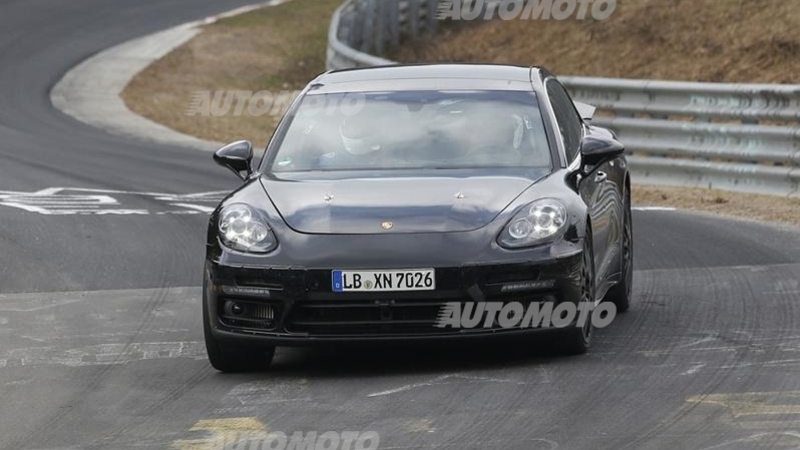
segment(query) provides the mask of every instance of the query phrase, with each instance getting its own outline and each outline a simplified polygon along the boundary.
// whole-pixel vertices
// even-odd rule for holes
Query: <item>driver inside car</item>
[[[382,152],[385,150],[381,141],[381,125],[380,121],[361,116],[344,117],[338,129],[340,151],[326,152],[320,156],[319,164],[322,169],[356,169],[380,166],[383,156]]]

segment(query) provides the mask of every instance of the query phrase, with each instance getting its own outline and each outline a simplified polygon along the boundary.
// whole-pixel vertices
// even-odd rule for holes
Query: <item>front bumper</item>
[[[443,306],[450,302],[520,302],[525,306],[537,302],[578,302],[580,297],[580,273],[582,254],[578,252],[546,261],[504,261],[500,263],[467,265],[435,268],[437,290],[412,292],[338,293],[331,290],[331,269],[263,268],[224,265],[214,261],[207,261],[204,290],[204,305],[212,334],[219,340],[243,344],[295,346],[337,342],[443,340],[516,336],[560,330],[551,328],[503,328],[496,324],[489,328],[480,327],[471,329],[439,328],[434,326]],[[235,315],[231,305],[237,305]]]

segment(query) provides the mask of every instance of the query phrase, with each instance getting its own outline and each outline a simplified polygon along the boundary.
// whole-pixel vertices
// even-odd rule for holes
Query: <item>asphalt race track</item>
[[[377,431],[382,449],[721,449],[800,448],[800,231],[671,211],[637,211],[634,219],[636,252],[635,299],[632,310],[598,333],[592,351],[583,357],[558,357],[547,352],[547,341],[446,348],[342,348],[323,350],[279,350],[272,371],[263,374],[221,375],[205,361],[199,302],[206,211],[237,183],[230,173],[214,165],[208,153],[177,148],[163,148],[95,130],[57,112],[49,103],[48,91],[67,70],[95,52],[128,39],[246,4],[247,0],[139,0],[132,2],[89,0],[0,0],[0,395],[0,449],[201,449],[206,441],[235,432]]]

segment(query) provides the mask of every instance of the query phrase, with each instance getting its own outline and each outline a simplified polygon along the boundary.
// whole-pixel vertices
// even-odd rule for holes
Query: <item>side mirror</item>
[[[581,141],[580,151],[583,165],[589,165],[593,166],[620,156],[624,153],[624,146],[619,141],[610,138],[595,136],[587,136]]]
[[[224,146],[216,151],[213,156],[215,162],[220,165],[229,169],[235,173],[240,179],[245,180],[253,173],[251,163],[253,156],[252,144],[248,141],[242,140]],[[242,175],[242,172],[246,172],[246,175]]]

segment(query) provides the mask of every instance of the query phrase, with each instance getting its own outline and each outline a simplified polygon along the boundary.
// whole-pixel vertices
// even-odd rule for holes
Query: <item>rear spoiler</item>
[[[591,121],[597,108],[591,105],[579,102],[573,102],[579,114],[584,121]]]

